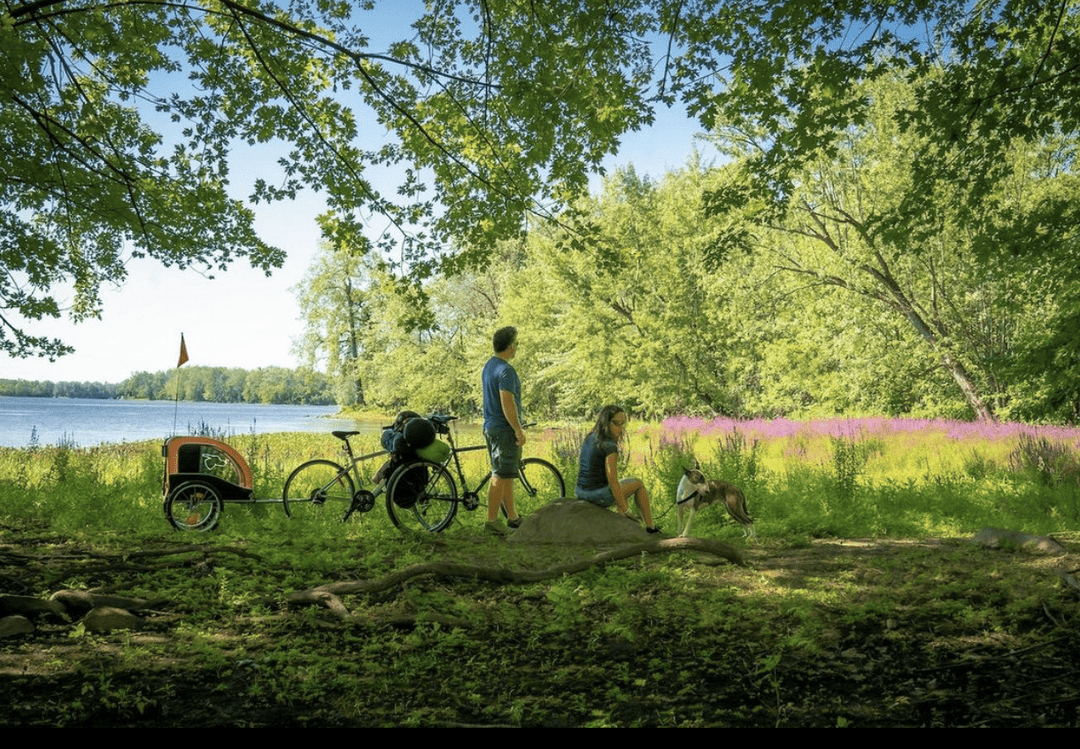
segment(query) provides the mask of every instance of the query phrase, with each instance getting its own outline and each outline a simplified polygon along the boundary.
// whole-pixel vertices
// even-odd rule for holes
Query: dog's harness
[[[685,503],[693,499],[699,495],[699,491],[695,489],[695,491],[680,499],[675,503],[678,505]]]

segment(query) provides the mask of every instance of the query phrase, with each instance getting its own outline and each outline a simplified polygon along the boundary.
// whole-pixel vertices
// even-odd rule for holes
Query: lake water
[[[217,432],[232,434],[291,432],[326,432],[341,429],[376,432],[380,425],[335,417],[337,406],[311,406],[180,402],[14,397],[0,396],[0,446],[27,447],[35,436],[38,445],[52,446],[61,441],[74,443],[80,447],[163,438],[172,435],[186,435],[204,425]]]

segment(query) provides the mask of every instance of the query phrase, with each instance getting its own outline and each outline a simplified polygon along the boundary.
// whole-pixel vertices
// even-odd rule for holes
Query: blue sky
[[[120,382],[135,371],[159,371],[176,366],[181,332],[185,337],[191,365],[255,368],[269,366],[296,367],[290,348],[303,331],[294,289],[304,276],[320,240],[315,218],[323,209],[317,193],[304,192],[296,202],[256,208],[256,228],[265,240],[287,251],[287,262],[269,278],[240,260],[211,279],[190,270],[180,271],[145,259],[128,262],[129,275],[122,287],[102,287],[102,319],[75,324],[66,318],[48,319],[24,327],[30,334],[57,337],[76,348],[75,353],[51,363],[46,359],[12,359],[0,355],[0,379]],[[701,128],[679,108],[658,111],[655,124],[647,130],[626,134],[619,152],[604,162],[607,169],[632,163],[639,173],[658,177],[668,170],[683,167],[695,146],[709,159],[716,153],[693,137]],[[253,172],[245,173],[244,163],[234,168],[236,185],[251,185]],[[246,157],[252,170],[263,160]]]

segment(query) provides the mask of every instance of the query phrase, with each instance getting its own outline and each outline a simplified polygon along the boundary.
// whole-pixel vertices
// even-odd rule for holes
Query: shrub
[[[1022,433],[1019,437],[1018,445],[1009,456],[1010,468],[1015,472],[1025,474],[1046,486],[1056,486],[1066,483],[1080,484],[1080,460],[1075,452],[1063,443],[1052,441],[1045,437]]]
[[[550,443],[549,450],[550,460],[559,470],[563,477],[567,493],[572,495],[577,481],[579,466],[580,452],[586,436],[587,432],[581,430],[565,429],[558,432]]]
[[[686,469],[694,465],[695,457],[692,439],[686,433],[674,434],[661,433],[656,448],[650,440],[648,453],[644,457],[644,463],[652,485],[653,496],[669,496],[674,490]],[[652,504],[657,505],[655,499]]]
[[[759,439],[754,438],[747,447],[747,437],[735,427],[731,432],[716,442],[713,455],[714,461],[719,465],[717,478],[741,485],[754,483],[758,478],[761,468]]]

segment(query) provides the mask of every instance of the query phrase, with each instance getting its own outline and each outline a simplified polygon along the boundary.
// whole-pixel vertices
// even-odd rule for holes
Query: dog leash
[[[673,505],[668,507],[664,512],[654,518],[654,521],[664,518],[671,510],[679,505],[689,501],[699,495],[699,491],[695,491],[678,501]]]

